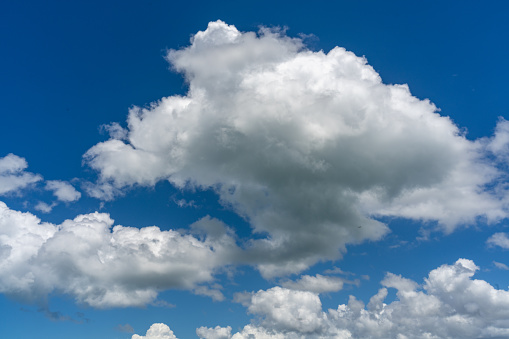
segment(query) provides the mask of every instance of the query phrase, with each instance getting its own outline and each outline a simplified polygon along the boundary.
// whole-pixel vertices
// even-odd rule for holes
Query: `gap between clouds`
[[[262,239],[245,241],[242,260],[255,264],[265,278],[300,272],[318,261],[338,259],[348,244],[379,240],[390,230],[375,217],[390,216],[438,222],[439,228],[446,232],[480,221],[492,223],[507,217],[507,197],[505,185],[509,134],[509,123],[502,119],[498,122],[494,137],[470,141],[448,117],[439,115],[435,106],[428,100],[420,100],[411,95],[407,85],[385,85],[376,71],[362,58],[338,46],[327,53],[309,51],[300,39],[288,37],[280,31],[263,28],[258,32],[240,32],[232,25],[217,20],[192,37],[190,46],[168,52],[167,58],[173,69],[182,74],[189,86],[188,95],[165,97],[145,108],[133,107],[129,112],[125,130],[116,122],[105,128],[112,138],[89,148],[83,161],[99,173],[99,180],[84,187],[91,196],[107,200],[112,199],[134,186],[152,186],[165,179],[179,189],[213,189],[221,203],[246,219],[255,233],[268,235]]]

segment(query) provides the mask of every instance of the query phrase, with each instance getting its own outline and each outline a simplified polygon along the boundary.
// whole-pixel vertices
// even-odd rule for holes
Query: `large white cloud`
[[[215,271],[228,264],[236,248],[235,240],[228,229],[216,219],[204,218],[192,226],[192,234],[169,230],[164,232],[157,227],[136,228],[113,225],[113,220],[105,213],[94,213],[78,216],[59,225],[43,223],[31,213],[23,213],[9,209],[4,203],[0,201],[0,292],[27,301],[41,301],[51,292],[64,293],[74,296],[79,303],[101,308],[108,307],[142,306],[155,301],[159,291],[170,288],[177,288],[201,291],[206,284],[211,283],[216,299],[220,293],[213,283]]]
[[[471,260],[459,259],[455,264],[442,266],[432,271],[422,285],[389,272],[382,282],[384,286],[370,300],[367,306],[362,302],[351,296],[348,304],[341,304],[337,308],[323,311],[321,302],[317,294],[311,292],[297,291],[278,287],[253,293],[245,303],[249,312],[258,316],[253,322],[228,338],[238,339],[247,338],[295,338],[484,338],[505,338],[509,336],[509,291],[496,289],[483,280],[471,279],[478,268]],[[229,333],[228,328],[217,327],[213,329],[201,328],[199,334],[201,338],[210,339],[217,333]],[[396,289],[397,299],[388,305],[384,301],[388,294],[388,288]]]
[[[29,166],[24,158],[9,153],[8,155],[0,159],[0,196],[9,193],[13,193],[43,179],[40,175],[24,171]]]
[[[372,216],[386,215],[437,221],[449,232],[460,224],[471,223],[481,216],[491,223],[507,216],[504,190],[486,188],[501,176],[495,165],[488,160],[487,153],[501,156],[506,152],[509,130],[502,119],[495,138],[473,142],[468,140],[448,117],[439,115],[433,103],[413,97],[406,85],[386,85],[366,60],[338,46],[327,53],[308,51],[300,40],[289,38],[282,33],[263,29],[258,33],[241,33],[233,26],[218,21],[209,23],[208,28],[193,36],[190,47],[170,51],[167,58],[176,71],[183,73],[189,85],[187,96],[167,96],[145,108],[134,107],[129,113],[127,130],[120,131],[117,125],[111,139],[93,146],[84,156],[87,163],[100,173],[98,184],[87,188],[93,196],[111,199],[125,188],[137,185],[153,185],[160,180],[168,180],[179,188],[194,187],[214,190],[222,203],[247,219],[255,232],[269,235],[264,239],[246,243],[245,261],[258,264],[261,272],[267,277],[303,270],[318,260],[338,258],[346,244],[379,239],[389,230]]]

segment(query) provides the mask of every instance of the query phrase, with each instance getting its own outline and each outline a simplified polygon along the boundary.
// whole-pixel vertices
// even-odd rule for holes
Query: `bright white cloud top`
[[[62,201],[66,206],[83,199],[97,198],[105,202],[114,200],[139,187],[152,187],[165,180],[181,191],[213,191],[224,208],[246,220],[251,232],[247,237],[226,221],[205,215],[185,229],[164,229],[163,224],[146,227],[116,225],[109,213],[77,213],[61,223],[42,222],[33,212],[21,212],[0,201],[0,292],[21,302],[45,305],[52,295],[68,295],[79,305],[99,309],[148,306],[166,302],[158,298],[163,291],[176,289],[210,298],[216,303],[227,299],[219,275],[225,273],[234,282],[237,267],[253,266],[272,287],[236,293],[232,300],[244,306],[252,320],[241,328],[233,326],[198,327],[195,334],[204,339],[283,338],[509,338],[509,292],[472,277],[480,268],[470,259],[457,259],[432,270],[422,284],[392,272],[381,281],[382,288],[365,304],[352,295],[347,303],[325,310],[322,303],[324,296],[362,283],[352,274],[351,279],[331,275],[342,270],[322,269],[322,274],[305,272],[317,264],[340,259],[350,245],[382,240],[390,231],[383,217],[403,218],[425,222],[446,234],[471,225],[493,224],[508,217],[507,168],[509,157],[509,122],[500,117],[492,136],[471,141],[449,117],[440,115],[434,103],[414,97],[407,85],[386,84],[366,59],[337,46],[328,52],[309,50],[301,39],[288,37],[283,30],[261,28],[259,32],[242,32],[225,22],[215,21],[192,37],[189,46],[167,52],[166,58],[173,69],[183,75],[188,87],[187,94],[165,97],[145,107],[130,108],[126,127],[116,121],[100,128],[109,133],[109,139],[94,145],[83,155],[84,164],[97,173],[97,182],[84,179],[42,181],[42,176],[27,172],[27,160],[11,153],[0,159],[0,196],[17,195],[30,186],[53,196],[54,203],[39,201],[33,209],[47,214]],[[144,335],[132,334],[132,339],[178,339],[169,326],[157,320]],[[482,245],[491,250],[509,249],[509,238],[506,232],[496,232]],[[195,201],[171,197],[181,208],[195,208]],[[489,262],[500,270],[508,270],[507,264],[493,260]],[[134,334],[134,328],[128,323],[117,328]],[[70,183],[82,185],[84,196]],[[388,295],[393,288],[396,292],[395,301]]]
[[[177,339],[173,333],[173,332],[167,325],[160,323],[155,323],[157,324],[153,324],[147,332],[145,336],[136,335],[136,334],[132,336],[132,339]]]

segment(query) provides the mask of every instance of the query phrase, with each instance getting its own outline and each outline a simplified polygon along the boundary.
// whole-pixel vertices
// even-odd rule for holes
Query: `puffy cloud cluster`
[[[81,193],[74,188],[71,184],[65,181],[57,180],[50,180],[45,183],[45,189],[53,192],[53,194],[57,199],[59,201],[68,203],[78,201],[81,197]],[[39,211],[43,213],[50,213],[54,207],[58,205],[58,201],[53,201],[51,204],[41,201],[39,201],[34,208]]]
[[[248,308],[248,312],[264,316],[262,324],[266,327],[275,329],[279,331],[287,330],[302,333],[311,333],[315,332],[323,326],[324,318],[321,316],[322,312],[321,302],[317,294],[309,292],[296,290],[291,290],[279,287],[275,287],[266,291],[259,291],[252,296]]]
[[[24,171],[29,166],[24,158],[9,153],[8,155],[0,159],[0,196],[9,193],[14,193],[30,185],[42,180],[40,175]]]
[[[160,323],[154,323],[147,331],[146,336],[142,336],[135,334],[132,337],[132,339],[177,339],[173,332],[167,325]]]
[[[27,161],[23,158],[13,154],[9,154],[0,159],[0,195],[11,193],[17,194],[22,189],[42,181],[43,179],[41,175],[24,171],[28,166]],[[76,190],[72,185],[65,181],[55,180],[45,181],[45,189],[53,192],[57,199],[64,202],[73,202],[81,198],[81,193]],[[54,202],[50,204],[40,201],[35,205],[35,209],[44,213],[49,213],[58,203]]]
[[[442,266],[430,272],[428,277],[421,286],[413,281],[391,273],[387,274],[378,293],[372,297],[367,305],[350,295],[349,303],[339,305],[336,309],[322,310],[322,305],[317,293],[293,290],[277,287],[256,292],[245,303],[250,313],[257,315],[256,320],[239,332],[229,336],[218,337],[235,339],[262,338],[397,338],[504,338],[509,337],[509,326],[507,322],[509,315],[509,291],[496,289],[483,280],[471,279],[478,268],[471,260],[459,259],[455,264]],[[199,328],[197,333],[201,338],[208,339],[217,338],[218,333],[230,334],[230,328]],[[396,289],[397,300],[387,305],[384,301],[388,294],[388,288]]]
[[[459,224],[470,223],[483,216],[489,223],[506,217],[506,203],[502,190],[485,188],[501,176],[496,167],[487,160],[487,153],[501,156],[506,152],[509,130],[505,121],[500,122],[494,138],[473,142],[468,140],[449,118],[439,115],[435,106],[427,100],[420,100],[412,96],[406,85],[386,85],[366,60],[338,46],[327,53],[307,50],[300,39],[289,38],[280,32],[262,28],[259,33],[238,31],[234,26],[219,21],[209,23],[208,28],[195,34],[189,47],[169,52],[167,58],[175,70],[183,74],[189,85],[188,95],[165,97],[146,108],[133,107],[129,112],[126,130],[115,124],[110,129],[111,138],[92,147],[84,156],[86,163],[99,172],[99,182],[86,188],[92,196],[111,199],[125,189],[137,185],[150,186],[163,179],[180,188],[190,187],[215,190],[223,204],[248,220],[254,232],[269,236],[246,244],[245,261],[257,264],[262,274],[267,277],[301,271],[318,260],[338,258],[347,244],[380,239],[389,229],[372,216],[385,215],[437,221],[450,232]]]
[[[193,233],[183,233],[171,230],[163,231],[156,227],[135,228],[113,225],[113,220],[106,214],[97,212],[78,216],[59,225],[42,222],[32,214],[12,210],[0,201],[0,292],[27,301],[40,301],[53,291],[74,296],[79,303],[101,308],[108,307],[141,306],[155,301],[159,291],[170,288],[198,289],[213,281],[215,271],[229,262],[236,248],[235,240],[228,229],[218,220],[204,218],[192,227]],[[217,287],[213,285],[211,291],[217,291]]]

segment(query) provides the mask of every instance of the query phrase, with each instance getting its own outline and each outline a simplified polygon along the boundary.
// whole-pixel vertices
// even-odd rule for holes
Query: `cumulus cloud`
[[[507,216],[504,189],[486,188],[502,174],[487,158],[487,153],[501,151],[506,130],[504,121],[500,121],[495,138],[471,142],[449,118],[438,114],[437,109],[429,100],[420,100],[412,96],[407,85],[386,85],[365,59],[338,46],[327,53],[307,50],[300,39],[287,37],[283,32],[262,28],[259,33],[238,31],[235,27],[217,20],[194,36],[189,47],[168,52],[167,58],[174,69],[184,75],[189,87],[188,95],[165,97],[146,108],[133,107],[129,112],[127,129],[119,136],[93,146],[84,156],[85,162],[99,173],[100,178],[91,191],[94,196],[109,199],[135,185],[150,186],[161,180],[168,180],[178,188],[213,189],[222,203],[249,221],[254,233],[267,234],[266,238],[246,243],[246,261],[257,265],[265,277],[298,272],[319,260],[338,258],[347,244],[380,239],[389,229],[374,216],[393,216],[436,221],[449,232],[460,224],[471,223],[481,216],[491,223]]]
[[[132,337],[132,339],[178,339],[174,334],[172,330],[166,325],[162,323],[154,323],[147,331],[145,336],[142,336],[135,334]]]
[[[17,192],[22,189],[43,179],[40,175],[24,171],[29,166],[24,158],[9,153],[8,155],[0,159],[0,195]]]
[[[262,316],[262,326],[282,331],[284,330],[295,331],[302,333],[313,333],[323,326],[324,319],[322,309],[321,302],[317,294],[305,291],[291,290],[279,287],[275,287],[265,291],[262,290],[252,295],[248,308],[248,312]]]
[[[55,180],[46,181],[45,188],[46,190],[51,191],[58,201],[65,202],[73,202],[79,200],[81,197],[81,193],[76,190],[71,184],[65,181]],[[54,207],[58,205],[58,203],[54,202],[50,204],[40,201],[39,201],[35,207],[35,209],[43,213],[50,213]]]
[[[22,300],[31,302],[43,300],[51,292],[70,294],[80,303],[98,308],[113,307],[140,306],[155,302],[159,291],[171,288],[193,289],[213,281],[213,275],[216,270],[228,263],[236,249],[235,240],[227,228],[220,222],[210,218],[199,221],[200,234],[185,233],[172,230],[164,231],[155,226],[142,228],[115,226],[108,214],[97,212],[78,216],[59,225],[43,222],[31,213],[24,213],[9,209],[4,202],[0,202],[0,276],[0,292]],[[214,284],[210,290],[213,297],[220,298],[218,288]],[[207,231],[207,222],[212,224],[209,228],[214,230],[209,237]]]
[[[81,193],[76,190],[72,185],[67,182],[58,180],[51,180],[46,182],[45,186],[46,190],[52,191],[59,201],[66,202],[73,202],[79,200],[81,197]]]
[[[479,268],[470,260],[460,258],[455,264],[442,266],[430,272],[422,285],[398,275],[388,273],[382,283],[383,287],[369,301],[367,305],[351,295],[348,304],[340,304],[336,309],[322,310],[322,305],[317,293],[291,290],[279,287],[259,291],[252,294],[245,304],[249,312],[258,316],[253,322],[228,338],[239,339],[258,338],[399,338],[501,338],[509,335],[506,319],[509,315],[509,291],[495,289],[485,281],[471,278]],[[200,336],[205,339],[216,338],[214,333],[230,333],[227,328],[217,327],[213,329],[200,328]],[[391,303],[385,303],[389,288],[396,289],[397,299]]]

